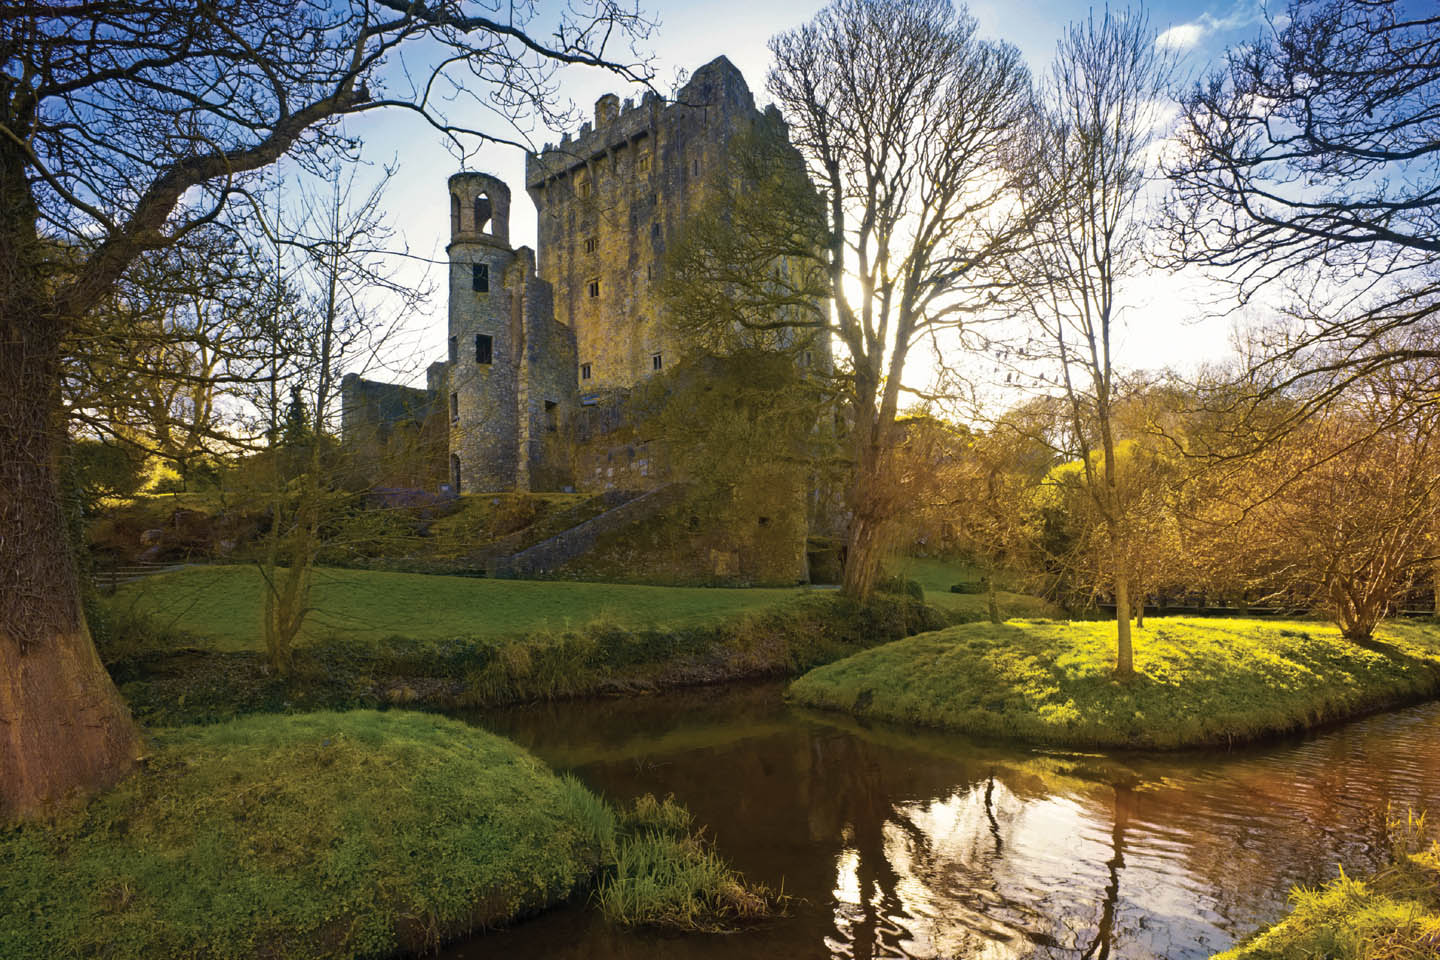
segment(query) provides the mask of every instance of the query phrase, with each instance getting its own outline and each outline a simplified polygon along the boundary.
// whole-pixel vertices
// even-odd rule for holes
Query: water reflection
[[[1337,861],[1363,868],[1379,862],[1385,803],[1440,807],[1440,706],[1422,707],[1275,747],[1225,754],[1121,758],[1041,752],[973,743],[954,736],[911,733],[788,708],[777,685],[607,703],[573,704],[499,712],[476,718],[613,798],[672,792],[710,827],[721,852],[748,875],[799,898],[792,917],[730,936],[662,937],[609,930],[594,912],[576,906],[454,948],[446,956],[648,957],[1057,958],[1076,960],[1205,958],[1283,911],[1288,887],[1332,877]]]

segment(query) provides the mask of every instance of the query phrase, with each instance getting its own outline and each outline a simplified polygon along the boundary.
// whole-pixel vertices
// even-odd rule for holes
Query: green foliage
[[[890,643],[814,670],[793,683],[790,694],[800,703],[881,719],[979,734],[1066,745],[1166,748],[1235,743],[1336,721],[1440,692],[1440,632],[1430,626],[1392,625],[1382,643],[1364,646],[1348,642],[1330,625],[1238,620],[1155,618],[1135,630],[1136,676],[1126,683],[1113,677],[1113,622],[1011,621],[1001,625],[967,624]]]
[[[589,880],[596,865],[608,860],[592,799],[510,742],[452,720],[412,712],[253,717],[217,726],[163,731],[143,769],[72,817],[50,826],[27,826],[0,833],[0,955],[12,960],[66,956],[160,957],[354,957],[433,949],[442,940],[563,899]]]
[[[876,592],[910,597],[923,602],[925,598],[924,587],[917,581],[896,575],[879,579],[874,588]]]
[[[1348,876],[1342,868],[1338,877],[1317,889],[1299,888],[1292,891],[1292,914],[1238,947],[1217,956],[1212,960],[1310,960],[1321,956],[1333,960],[1430,960],[1440,954],[1440,842],[1423,848],[1424,818],[1409,815],[1403,820],[1389,817],[1393,859],[1388,867],[1364,880]]]
[[[82,438],[73,440],[67,449],[67,481],[80,496],[86,514],[94,511],[104,498],[127,498],[133,496],[147,480],[142,472],[143,461],[133,450],[117,444]]]

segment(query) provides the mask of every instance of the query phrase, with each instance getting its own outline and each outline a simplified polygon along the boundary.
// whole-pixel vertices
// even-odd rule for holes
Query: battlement
[[[538,152],[526,153],[526,187],[532,190],[620,147],[651,134],[673,115],[709,108],[755,110],[754,99],[740,71],[723,55],[697,69],[673,101],[667,103],[652,91],[647,91],[638,104],[629,98],[622,101],[613,93],[600,97],[595,104],[594,122],[584,122],[575,138],[566,133],[558,144],[547,144]]]

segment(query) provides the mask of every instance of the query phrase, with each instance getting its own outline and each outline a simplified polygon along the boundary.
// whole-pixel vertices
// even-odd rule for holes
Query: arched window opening
[[[460,459],[457,453],[450,456],[451,482],[453,492],[457,494],[461,493],[461,472]]]
[[[479,233],[490,232],[490,223],[492,216],[492,203],[488,195],[482,194],[476,196],[474,200],[474,209],[475,231]]]
[[[456,233],[460,232],[461,226],[460,222],[461,210],[461,205],[458,195],[452,193],[451,213],[452,227],[452,233]]]

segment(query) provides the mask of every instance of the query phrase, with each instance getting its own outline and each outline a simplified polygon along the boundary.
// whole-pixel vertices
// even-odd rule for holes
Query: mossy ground
[[[229,724],[161,731],[142,771],[54,826],[27,826],[0,833],[0,955],[12,960],[74,956],[143,957],[332,957],[377,956],[432,947],[439,941],[562,900],[591,879],[606,854],[585,808],[592,798],[574,781],[563,781],[515,744],[454,721],[415,712],[361,712],[249,717]]]
[[[1343,874],[1318,889],[1296,889],[1292,894],[1293,910],[1287,917],[1233,949],[1218,955],[1211,960],[1314,960],[1431,960],[1440,955],[1440,844],[1432,842],[1428,849],[1418,850],[1404,839],[1397,846],[1390,866],[1369,878],[1357,879]],[[1416,834],[1424,821],[1409,819],[1400,828]]]
[[[802,705],[846,711],[871,718],[1055,745],[1166,748],[1237,743],[1311,727],[1433,695],[1440,690],[1440,627],[1414,624],[1389,624],[1368,647],[1350,643],[1331,625],[1230,619],[1152,618],[1134,632],[1136,676],[1124,683],[1114,678],[1114,622],[1019,620],[999,625],[971,623],[892,642],[815,669],[792,684],[791,695]]]

